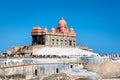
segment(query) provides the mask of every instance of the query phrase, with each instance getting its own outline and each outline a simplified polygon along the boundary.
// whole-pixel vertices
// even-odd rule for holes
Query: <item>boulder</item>
[[[120,77],[120,62],[116,61],[109,61],[111,62],[106,62],[96,65],[86,65],[85,68],[86,69],[89,71],[95,72],[101,76],[103,78],[112,78],[116,77],[114,78]]]

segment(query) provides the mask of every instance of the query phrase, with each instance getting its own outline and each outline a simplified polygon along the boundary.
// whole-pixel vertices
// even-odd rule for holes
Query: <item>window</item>
[[[63,40],[61,40],[61,46],[63,44]]]
[[[59,40],[57,38],[56,43],[58,45]]]
[[[73,43],[75,47],[75,39],[73,42]]]
[[[73,68],[73,65],[70,65],[70,68]]]
[[[72,42],[73,41],[69,40],[69,44],[71,47],[72,43]]]
[[[35,69],[35,76],[37,76],[37,69]]]
[[[54,45],[54,39],[52,39],[52,45]]]
[[[67,40],[65,40],[65,45],[67,45]]]
[[[30,55],[32,56],[32,52]]]
[[[45,44],[45,38],[43,36],[41,44]]]
[[[74,42],[74,46],[77,46],[75,44]]]

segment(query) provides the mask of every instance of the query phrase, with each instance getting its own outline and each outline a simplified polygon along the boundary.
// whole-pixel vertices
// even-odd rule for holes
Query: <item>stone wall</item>
[[[49,34],[50,35],[45,35],[45,45],[54,46],[72,46],[72,47],[76,46],[76,37],[70,36],[61,35]]]
[[[60,47],[63,46],[67,47],[68,46],[75,47],[76,45],[76,37],[75,36],[71,36],[56,34],[43,34],[45,35],[40,36],[42,35],[38,36],[32,36],[33,39],[32,44],[35,45],[43,45],[52,46],[56,46]]]

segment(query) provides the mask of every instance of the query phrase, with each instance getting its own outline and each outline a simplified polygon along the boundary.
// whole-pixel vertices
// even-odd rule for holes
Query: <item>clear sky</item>
[[[114,53],[120,53],[120,0],[0,0],[0,52],[1,54],[4,50],[8,50],[14,46],[18,46],[29,45],[31,44],[31,35],[30,37],[31,30],[34,26],[38,25],[42,28],[46,27],[50,30],[52,26],[57,27],[59,19],[63,16],[66,21],[69,27],[69,29],[71,25],[77,33],[77,45],[83,45],[88,46],[88,47],[93,49],[94,51],[102,54],[105,53],[113,54]]]

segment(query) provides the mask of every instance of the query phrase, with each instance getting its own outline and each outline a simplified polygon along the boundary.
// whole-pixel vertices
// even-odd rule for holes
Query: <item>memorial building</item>
[[[34,27],[31,32],[32,40],[32,45],[41,45],[50,46],[63,47],[61,46],[66,47],[75,47],[76,45],[76,33],[75,33],[73,28],[72,27],[69,29],[65,20],[63,19],[65,18],[61,18],[58,23],[58,25],[56,29],[53,27],[52,27],[50,32],[47,31],[49,30],[45,27],[43,30],[38,26]]]

